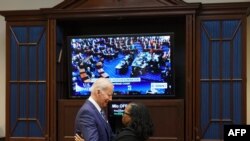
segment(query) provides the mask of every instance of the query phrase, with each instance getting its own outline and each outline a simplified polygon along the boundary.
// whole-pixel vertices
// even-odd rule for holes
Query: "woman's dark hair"
[[[130,103],[131,107],[130,111],[130,115],[132,120],[129,126],[133,129],[135,130],[137,135],[144,140],[146,140],[151,136],[153,135],[154,129],[153,129],[154,127],[149,111],[146,106],[140,103]]]

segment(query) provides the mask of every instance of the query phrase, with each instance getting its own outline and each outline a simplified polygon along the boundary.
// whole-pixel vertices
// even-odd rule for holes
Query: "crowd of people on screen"
[[[115,72],[121,75],[129,73],[131,77],[142,75],[146,72],[155,73],[161,73],[162,78],[163,82],[170,70],[165,68],[169,68],[171,62],[170,53],[171,55],[170,41],[169,36],[145,36],[131,37],[127,37],[110,37],[76,38],[71,40],[72,58],[73,77],[73,81],[79,78],[84,82],[89,82],[93,78],[109,78],[110,76],[106,70],[105,72],[104,65],[108,62],[118,58],[121,58],[118,64],[108,69],[115,69]],[[129,69],[127,68],[132,67]]]

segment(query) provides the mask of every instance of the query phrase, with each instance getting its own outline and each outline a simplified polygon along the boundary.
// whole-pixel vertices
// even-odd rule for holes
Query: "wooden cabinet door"
[[[46,23],[40,22],[29,22],[28,25],[25,23],[15,22],[17,23],[7,23],[6,33],[6,41],[7,52],[6,56],[7,64],[6,73],[7,71],[6,84],[7,87],[6,92],[7,102],[6,100],[7,115],[6,132],[7,140],[42,140],[48,140],[48,129],[49,125],[48,104],[47,80],[46,49]]]
[[[244,20],[241,15],[240,18],[234,17],[222,17],[223,18],[213,17],[200,17],[198,24],[199,28],[198,37],[199,35],[198,53],[199,59],[198,68],[200,73],[198,74],[199,88],[196,107],[197,111],[197,132],[196,140],[209,139],[223,139],[223,130],[225,124],[241,124],[245,123],[246,113],[246,86],[245,82],[246,64],[246,44],[245,31],[246,29]]]

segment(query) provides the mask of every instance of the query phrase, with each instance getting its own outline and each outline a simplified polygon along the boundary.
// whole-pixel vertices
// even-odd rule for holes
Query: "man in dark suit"
[[[108,102],[112,100],[113,90],[114,87],[112,83],[109,79],[105,78],[98,78],[94,83],[91,88],[91,95],[80,109],[77,114],[75,122],[75,133],[79,134],[81,136],[86,140],[84,141],[112,141],[113,137],[112,129],[111,128],[109,124],[105,118],[102,114],[102,111],[107,108]]]

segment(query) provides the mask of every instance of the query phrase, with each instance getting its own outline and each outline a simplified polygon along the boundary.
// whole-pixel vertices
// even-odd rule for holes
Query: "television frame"
[[[151,89],[149,90],[145,93],[141,93],[138,91],[129,91],[129,85],[127,85],[128,89],[128,92],[124,94],[119,93],[119,91],[116,91],[116,86],[121,85],[118,83],[124,83],[121,81],[129,81],[131,82],[125,82],[124,86],[125,85],[130,83],[134,83],[132,81],[138,81],[138,77],[134,78],[127,77],[127,76],[123,78],[117,82],[114,83],[115,88],[113,97],[116,98],[128,98],[126,99],[133,98],[157,98],[161,97],[168,98],[176,98],[175,88],[174,57],[174,33],[172,32],[166,32],[162,33],[145,33],[123,34],[109,34],[85,35],[67,36],[67,48],[68,54],[69,88],[69,98],[86,98],[90,95],[90,91],[88,90],[88,94],[78,95],[73,94],[74,90],[73,84],[75,80],[74,79],[73,68],[74,70],[72,60],[74,59],[72,55],[75,54],[72,52],[77,50],[72,50],[72,40],[76,39],[81,40],[85,39],[85,43],[88,38],[88,40],[92,39],[97,40],[98,38],[100,39],[109,38],[110,43],[111,45],[111,40],[117,38],[123,38],[127,39],[131,38],[141,38],[139,39],[146,38],[163,38],[163,36],[165,36],[169,37],[168,44],[169,42],[169,48],[168,46],[169,51],[166,53],[171,56],[168,58],[170,62],[167,64],[170,66],[165,66],[168,70],[170,67],[170,70],[164,72],[168,72],[171,76],[170,80],[169,81],[171,84],[170,93],[172,94],[166,94],[166,90],[164,93],[158,94],[153,91],[151,91],[152,89],[152,85],[155,87],[159,84],[163,84],[165,88],[167,86],[163,83],[161,83],[158,80],[159,83],[152,83],[151,85]],[[161,49],[157,50],[156,46],[154,51],[154,49],[150,49],[147,51],[144,50],[145,45],[144,44],[143,49],[140,53],[142,53],[146,54],[150,53],[150,55],[155,54],[157,54],[157,51],[161,52]],[[89,88],[92,83],[96,78],[93,79],[85,82],[85,79],[82,79],[83,83],[83,85],[86,85],[88,89]],[[162,74],[163,68],[160,68],[157,73],[162,76]],[[110,59],[109,61],[113,61],[109,57],[111,56],[105,56],[105,58],[103,57],[105,62],[106,60],[105,59]],[[84,50],[84,52],[80,51],[83,55],[87,55],[87,50]],[[119,79],[111,77],[111,81],[116,81]],[[128,62],[130,63],[129,67],[131,67],[133,62]],[[95,67],[97,67],[98,62],[95,62]],[[81,71],[78,66],[78,70],[82,75]],[[124,53],[119,50],[118,54],[119,56],[119,53]],[[84,67],[85,69],[83,70],[87,71],[86,67]],[[104,71],[104,76],[107,75]],[[92,56],[92,58],[93,58],[97,56]],[[102,65],[105,64],[103,61]],[[151,81],[153,82],[157,82],[158,81]],[[120,73],[120,69],[119,71],[118,73]],[[140,79],[141,81],[141,77],[139,77]],[[117,73],[117,70],[115,70],[116,72]],[[138,56],[138,51],[137,54]]]

